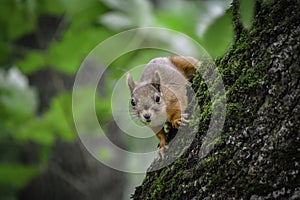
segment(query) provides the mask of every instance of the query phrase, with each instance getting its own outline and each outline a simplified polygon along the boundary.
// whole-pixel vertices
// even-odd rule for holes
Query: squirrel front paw
[[[185,126],[189,124],[190,120],[185,119],[188,117],[188,114],[181,114],[180,118],[174,120],[172,124],[173,124],[173,126],[177,129],[181,126]]]
[[[160,160],[165,158],[165,150],[169,148],[169,146],[168,145],[164,145],[164,146],[158,148],[158,156],[157,160]]]
[[[160,141],[158,145],[158,158],[157,158],[158,160],[166,158],[165,157],[165,149],[168,149],[168,146],[166,141],[166,137],[164,133],[164,128],[162,129],[156,134]]]

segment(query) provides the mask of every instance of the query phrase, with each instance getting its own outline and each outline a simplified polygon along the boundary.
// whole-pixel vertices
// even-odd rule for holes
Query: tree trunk
[[[236,40],[230,51],[224,56],[216,61],[217,68],[221,75],[226,89],[227,107],[225,124],[220,138],[210,153],[204,158],[199,157],[199,152],[209,121],[209,111],[206,118],[202,116],[199,120],[199,129],[193,142],[183,155],[172,164],[160,170],[148,172],[141,186],[137,187],[132,199],[229,199],[233,198],[244,199],[261,199],[288,198],[295,199],[300,197],[300,179],[299,175],[300,157],[300,147],[299,142],[300,134],[300,87],[299,83],[300,71],[300,0],[277,0],[275,1],[257,1],[253,27],[249,30],[245,30],[238,26]],[[199,100],[202,113],[209,99],[205,92],[202,79],[199,75],[194,82],[198,97],[205,97]],[[233,11],[235,24],[239,14]],[[155,161],[152,165],[156,164],[163,161]],[[233,7],[238,6],[234,1]]]

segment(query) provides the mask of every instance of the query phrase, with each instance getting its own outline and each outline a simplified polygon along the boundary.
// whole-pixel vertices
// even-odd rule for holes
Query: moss
[[[208,121],[210,120],[211,110],[211,103],[208,104],[203,106],[201,110],[200,118],[198,118],[202,121]]]
[[[215,165],[218,160],[218,158],[214,156],[210,156],[212,157],[208,157],[202,160],[201,162],[202,166],[206,167],[207,166],[208,167],[212,165]]]
[[[269,4],[265,4],[259,1],[256,15],[252,30],[241,30],[234,44],[228,53],[216,61],[217,68],[223,79],[226,91],[227,103],[226,119],[222,134],[218,139],[205,143],[204,141],[211,117],[211,111],[214,105],[210,101],[210,95],[205,78],[210,72],[199,74],[195,77],[193,87],[196,93],[201,113],[197,121],[199,130],[192,126],[193,131],[197,130],[197,134],[193,142],[183,155],[171,165],[155,173],[149,173],[141,186],[136,189],[134,199],[192,199],[196,197],[200,199],[228,198],[245,199],[287,198],[291,197],[300,186],[298,169],[299,153],[297,148],[300,144],[299,133],[300,100],[299,85],[300,76],[299,72],[300,58],[296,52],[300,52],[300,13],[296,12],[300,7],[300,2],[295,0],[279,0]],[[214,149],[204,158],[200,160],[199,153],[201,147],[214,144]],[[213,87],[217,87],[216,82],[209,82]],[[223,100],[216,97],[217,101]]]
[[[240,115],[242,110],[243,110],[243,105],[240,103],[228,103],[227,106],[227,116],[229,116],[233,115],[238,116]]]

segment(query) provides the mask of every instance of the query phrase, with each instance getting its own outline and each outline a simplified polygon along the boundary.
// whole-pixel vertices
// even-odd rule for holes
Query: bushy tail
[[[188,80],[188,81],[192,82],[198,68],[201,62],[192,57],[178,56],[170,56],[169,58],[170,60],[177,70],[181,72]]]

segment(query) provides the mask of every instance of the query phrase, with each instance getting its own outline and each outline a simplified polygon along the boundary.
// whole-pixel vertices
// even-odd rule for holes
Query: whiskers
[[[129,115],[131,120],[136,124],[139,125],[143,125],[143,124],[140,119],[139,113],[135,110],[131,108],[130,107],[128,114]]]

